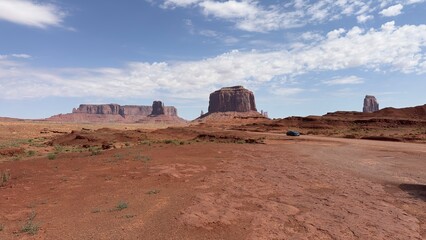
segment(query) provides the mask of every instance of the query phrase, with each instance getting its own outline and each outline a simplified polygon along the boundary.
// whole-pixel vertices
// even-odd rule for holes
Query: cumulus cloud
[[[380,13],[382,16],[389,17],[400,15],[403,8],[403,5],[401,4],[398,4],[394,5],[382,10]]]
[[[50,4],[45,4],[30,0],[0,0],[0,20],[3,20],[18,24],[25,25],[32,27],[42,28],[46,28],[50,26],[59,26],[62,22],[65,15],[59,8],[54,5]]]
[[[364,80],[362,78],[355,76],[350,76],[346,77],[341,77],[323,81],[324,84],[329,85],[341,85],[356,84],[360,84],[364,83]]]
[[[332,31],[308,44],[296,49],[284,49],[273,51],[231,51],[218,56],[196,61],[147,63],[143,62],[131,62],[120,68],[41,69],[0,59],[0,90],[2,98],[29,98],[51,96],[60,96],[81,97],[85,96],[126,98],[133,97],[152,97],[171,96],[175,98],[196,99],[204,99],[209,92],[223,86],[240,84],[252,88],[262,87],[271,88],[271,82],[281,79],[292,78],[310,73],[350,69],[392,71],[396,71],[404,73],[426,73],[426,25],[413,25],[395,26],[395,22],[389,22],[376,29],[364,29],[357,27],[349,29],[339,29]],[[333,79],[327,84],[350,84],[359,83],[364,80],[351,76],[349,78]],[[297,90],[282,90],[281,94],[288,94]]]

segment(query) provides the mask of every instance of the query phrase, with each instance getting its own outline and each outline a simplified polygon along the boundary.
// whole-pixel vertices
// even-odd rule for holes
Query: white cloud
[[[389,0],[373,1],[351,0],[320,0],[316,1],[292,0],[286,3],[266,4],[262,1],[256,0],[174,0],[163,0],[161,6],[166,8],[189,7],[196,9],[202,12],[205,16],[230,22],[238,29],[251,32],[264,32],[301,27],[310,24],[318,24],[326,22],[333,21],[347,17],[354,17],[360,23],[364,23],[374,18],[379,11],[382,16],[395,16],[401,14],[404,5],[423,3],[426,0]],[[388,7],[391,4],[395,5]]]
[[[255,2],[247,2],[243,1],[239,2],[237,1],[232,0],[228,1],[221,2],[215,1],[202,1],[199,5],[203,10],[204,14],[208,15],[212,15],[216,17],[226,19],[245,18],[252,17],[256,15],[260,10]]]
[[[160,97],[165,96],[172,98],[204,99],[211,91],[223,86],[236,85],[244,85],[250,88],[271,88],[271,82],[310,73],[350,69],[396,71],[404,73],[426,73],[426,25],[413,25],[395,26],[394,22],[390,22],[377,29],[364,29],[357,27],[348,30],[340,29],[330,32],[318,40],[293,50],[284,48],[280,50],[263,52],[259,51],[232,51],[218,56],[197,61],[148,63],[144,62],[127,63],[123,68],[40,69],[6,59],[0,60],[0,86],[1,98],[29,98],[50,96],[99,97],[129,98],[134,97]],[[354,76],[344,80],[335,79],[330,84],[344,83],[348,84],[362,81]]]
[[[323,81],[324,84],[329,85],[337,85],[360,84],[364,83],[364,81],[363,79],[356,76],[349,76],[347,77],[340,78],[336,78],[329,80]]]
[[[425,2],[425,0],[407,0],[406,3],[406,4],[410,5],[411,4],[416,4]]]
[[[31,58],[31,56],[27,54],[11,54],[12,57],[19,58],[27,59]]]
[[[366,15],[362,14],[362,15],[357,16],[357,22],[360,23],[364,23],[370,20],[374,19],[374,16],[370,15]]]
[[[183,7],[186,7],[192,5],[201,1],[202,0],[165,0],[162,6],[165,8]]]
[[[55,6],[51,4],[44,4],[29,0],[0,0],[0,20],[3,20],[23,25],[40,28],[46,28],[50,26],[59,26],[62,22],[65,14],[61,11]]]
[[[31,55],[25,54],[10,54],[8,55],[0,55],[0,59],[6,59],[15,58],[28,59],[32,57]]]
[[[391,6],[385,9],[380,12],[381,15],[387,17],[391,17],[395,16],[400,15],[403,8],[403,5],[401,4],[398,4]]]

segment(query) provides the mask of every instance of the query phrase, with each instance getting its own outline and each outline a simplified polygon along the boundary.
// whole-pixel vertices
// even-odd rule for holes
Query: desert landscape
[[[119,105],[80,106],[71,113],[38,120],[26,120],[2,118],[0,122],[0,197],[0,239],[426,239],[426,105],[403,109],[386,109],[370,112],[334,112],[323,116],[291,117],[283,119],[271,119],[257,112],[254,94],[241,86],[223,88],[210,94],[209,112],[192,121],[186,121],[178,117],[177,111],[155,102],[142,113],[124,115]],[[298,131],[302,136],[295,137],[285,135],[288,130]]]

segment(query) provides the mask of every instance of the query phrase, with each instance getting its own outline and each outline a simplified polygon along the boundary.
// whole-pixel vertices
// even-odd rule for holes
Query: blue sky
[[[0,0],[0,116],[27,118],[42,118],[61,113],[67,113],[82,103],[108,103],[150,105],[153,100],[161,100],[167,105],[177,106],[180,116],[189,119],[197,118],[202,110],[207,111],[209,93],[224,86],[242,85],[255,92],[258,110],[268,111],[270,117],[277,118],[295,115],[320,115],[336,110],[361,111],[364,95],[375,95],[382,107],[406,107],[426,104],[426,0],[387,0],[373,1],[345,0],[290,0],[286,1],[226,0],[127,0],[115,1],[93,0]]]

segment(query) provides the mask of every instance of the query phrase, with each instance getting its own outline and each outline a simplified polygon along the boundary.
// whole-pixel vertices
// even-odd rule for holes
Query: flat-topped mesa
[[[117,104],[101,104],[97,105],[93,104],[81,104],[78,108],[74,108],[72,112],[74,114],[86,114],[109,115],[119,115],[123,117],[130,116],[156,116],[160,115],[173,116],[177,116],[177,111],[175,107],[171,106],[164,106],[161,101],[154,101],[153,105],[151,106],[133,105],[129,105],[121,106]]]
[[[116,104],[105,104],[99,105],[85,104],[81,104],[78,109],[74,108],[72,112],[73,113],[78,113],[97,114],[106,114],[119,115],[120,113],[120,105]]]
[[[366,95],[364,99],[363,112],[366,113],[370,113],[375,112],[379,110],[379,105],[376,98],[375,97],[370,95]]]
[[[150,106],[145,106],[131,105],[127,105],[125,106],[121,106],[120,111],[120,115],[123,116],[147,116],[151,113],[152,109],[152,107]]]
[[[244,112],[257,111],[255,103],[255,100],[253,92],[248,90],[241,86],[236,86],[232,87],[225,87],[210,94],[208,113],[221,112]]]

